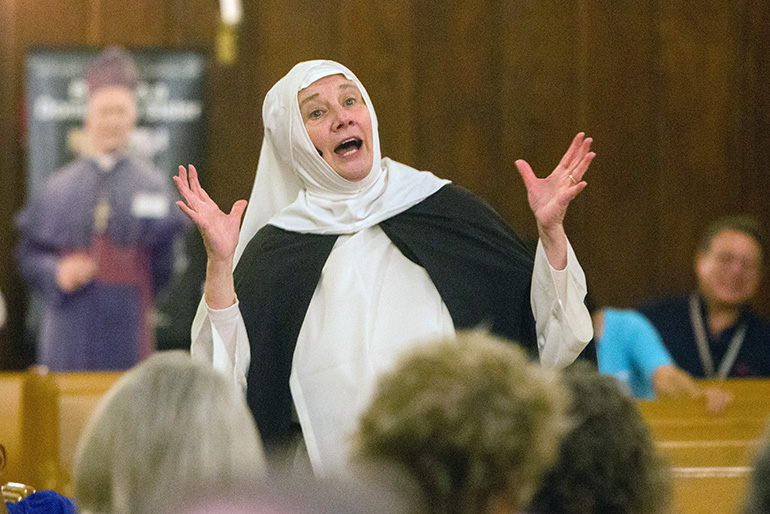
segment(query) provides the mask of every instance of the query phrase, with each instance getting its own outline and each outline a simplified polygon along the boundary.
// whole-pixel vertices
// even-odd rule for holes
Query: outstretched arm
[[[654,372],[652,378],[656,396],[669,396],[676,397],[685,395],[694,398],[704,396],[706,401],[707,412],[716,413],[722,412],[733,399],[733,394],[714,385],[702,387],[685,371],[673,364],[658,367]]]
[[[191,164],[188,171],[184,166],[179,166],[179,175],[172,177],[184,201],[176,202],[179,207],[197,226],[202,236],[207,253],[207,266],[204,290],[204,299],[211,309],[223,309],[231,306],[237,301],[233,280],[233,268],[234,254],[238,241],[240,224],[247,202],[243,200],[236,201],[229,214],[225,214],[201,187],[195,167]]]
[[[582,179],[584,174],[595,155],[590,149],[592,138],[586,138],[582,132],[577,134],[558,165],[548,177],[541,179],[537,178],[527,161],[519,159],[515,163],[524,181],[530,206],[536,218],[540,238],[550,265],[559,271],[567,266],[567,240],[563,225],[563,221],[569,204],[587,185]]]

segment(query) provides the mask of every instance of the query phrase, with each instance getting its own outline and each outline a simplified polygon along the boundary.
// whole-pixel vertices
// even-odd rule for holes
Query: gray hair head
[[[249,477],[258,478],[265,468],[262,446],[252,417],[241,394],[217,370],[193,360],[185,351],[158,352],[125,374],[103,398],[90,420],[76,453],[74,474],[76,498],[81,512],[125,514],[144,511],[163,497],[183,488],[189,483],[203,483],[226,486]]]

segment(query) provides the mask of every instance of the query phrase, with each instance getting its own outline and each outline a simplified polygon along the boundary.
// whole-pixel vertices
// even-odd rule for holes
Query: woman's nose
[[[337,130],[353,122],[353,118],[351,114],[348,110],[339,107],[335,109],[334,115],[335,115],[334,121],[334,125]]]

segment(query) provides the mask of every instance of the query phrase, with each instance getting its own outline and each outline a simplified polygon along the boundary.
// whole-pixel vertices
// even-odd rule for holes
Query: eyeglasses
[[[727,252],[718,252],[711,254],[719,266],[727,267],[737,263],[741,268],[747,271],[756,271],[759,267],[759,260],[748,256]]]

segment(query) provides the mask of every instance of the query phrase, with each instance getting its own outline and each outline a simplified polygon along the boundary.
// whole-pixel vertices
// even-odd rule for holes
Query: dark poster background
[[[204,83],[205,61],[203,55],[192,51],[165,51],[144,49],[131,51],[140,74],[140,80],[137,90],[138,126],[131,140],[130,151],[136,155],[152,160],[157,167],[171,176],[179,163],[202,162],[204,131]],[[99,53],[100,49],[31,49],[26,60],[26,79],[25,96],[28,127],[27,194],[35,194],[48,177],[59,168],[75,158],[82,134],[81,129],[86,109],[86,86],[84,76],[87,66]]]
[[[204,90],[206,62],[203,53],[183,50],[128,49],[136,63],[140,78],[137,90],[137,127],[131,137],[128,152],[134,156],[151,161],[170,178],[180,164],[195,163],[204,169]],[[27,53],[25,65],[25,97],[27,136],[27,197],[37,194],[51,174],[74,159],[84,142],[83,122],[87,105],[87,88],[84,78],[86,69],[102,49],[98,48],[33,48]],[[157,340],[160,348],[189,346],[189,321],[199,298],[202,278],[200,249],[196,247],[198,235],[191,229],[179,246],[175,267],[175,276],[170,285],[158,295]],[[40,310],[38,300],[32,297],[29,303],[27,322],[27,351],[34,351]]]

